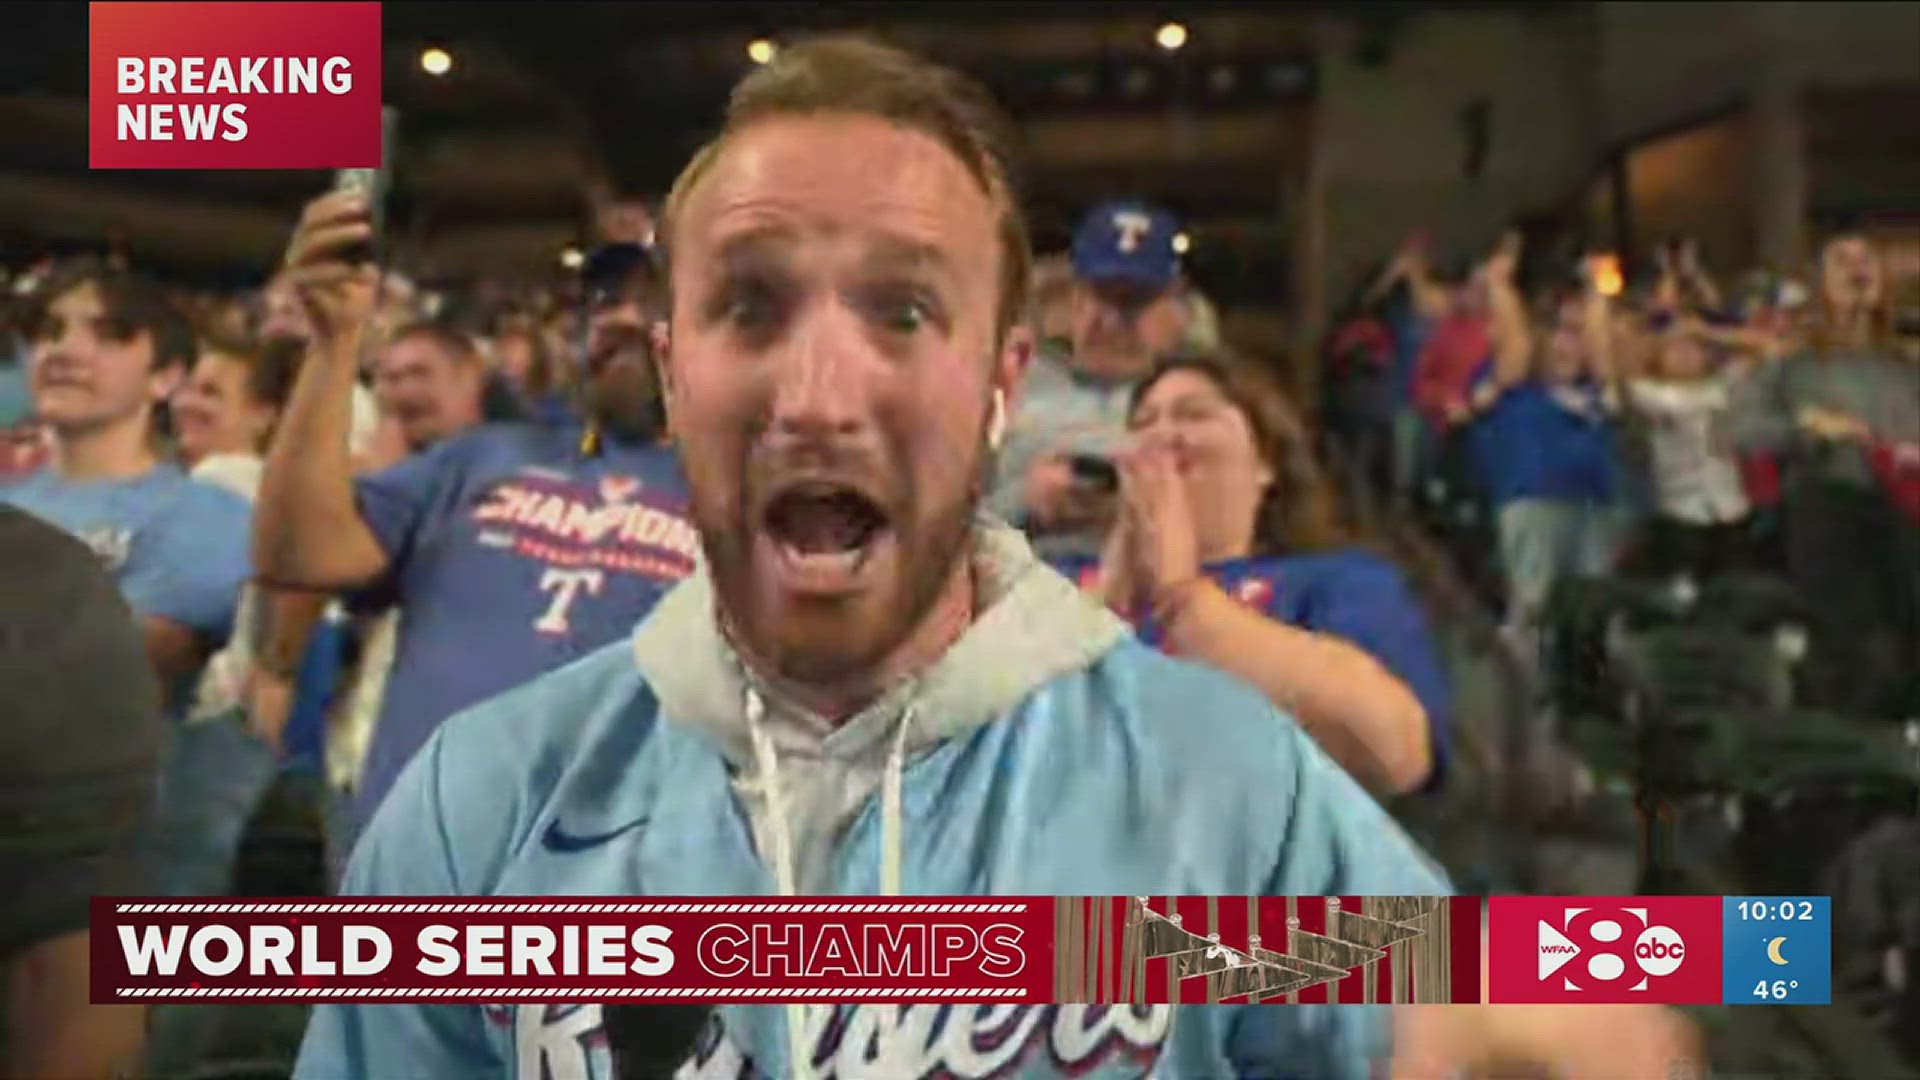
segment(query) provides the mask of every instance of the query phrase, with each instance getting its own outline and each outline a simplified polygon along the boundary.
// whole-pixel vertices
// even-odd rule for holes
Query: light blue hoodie
[[[941,895],[1436,895],[1447,885],[1375,802],[1262,697],[1221,674],[1159,655],[1034,556],[1017,532],[986,523],[976,537],[982,614],[939,663],[837,729],[776,699],[743,672],[715,625],[712,589],[703,570],[668,594],[628,643],[606,649],[449,721],[407,769],[356,850],[345,892],[374,895],[764,895],[778,893]],[[1363,1080],[1385,1049],[1384,1009],[1347,1006],[980,1007],[856,1005],[833,1007],[727,1006],[682,1078],[1044,1078],[1238,1077]],[[610,1064],[597,1006],[322,1005],[316,1009],[295,1075],[301,1080],[515,1077],[521,1080],[608,1080]]]

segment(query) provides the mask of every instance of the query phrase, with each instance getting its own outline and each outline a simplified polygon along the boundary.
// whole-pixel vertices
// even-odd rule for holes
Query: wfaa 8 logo
[[[1489,901],[1489,1001],[1508,1003],[1584,1002],[1614,1003],[1711,1004],[1721,1001],[1721,915],[1718,897],[1639,897],[1591,898],[1495,897]]]

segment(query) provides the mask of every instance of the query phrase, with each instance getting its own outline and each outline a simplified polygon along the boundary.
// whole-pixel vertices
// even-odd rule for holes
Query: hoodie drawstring
[[[881,894],[890,897],[901,895],[904,839],[903,802],[902,788],[908,732],[913,718],[913,707],[909,705],[902,711],[886,761],[882,781]]]
[[[776,880],[780,896],[797,896],[796,875],[786,797],[778,774],[776,750],[764,724],[765,704],[760,695],[749,688],[745,700],[745,716],[756,760],[757,776],[755,785],[764,801]],[[788,1004],[786,1008],[787,1041],[791,1073],[798,1080],[812,1080],[811,1055],[806,1038],[808,1007],[802,1004]]]
[[[782,896],[797,895],[792,838],[785,795],[778,773],[776,750],[764,724],[765,703],[758,693],[750,690],[746,693],[745,714],[755,756],[758,775],[756,785],[764,799],[772,848],[771,855],[779,891]]]
[[[744,711],[758,774],[753,785],[764,800],[775,880],[781,896],[797,896],[797,878],[788,801],[778,773],[778,754],[764,722],[766,704],[759,693],[747,689]],[[882,778],[881,895],[898,896],[901,892],[904,844],[903,781],[907,742],[914,711],[910,705],[903,710],[887,754]],[[795,1080],[812,1080],[811,1055],[805,1037],[810,1007],[793,1003],[786,1008],[789,1059]]]

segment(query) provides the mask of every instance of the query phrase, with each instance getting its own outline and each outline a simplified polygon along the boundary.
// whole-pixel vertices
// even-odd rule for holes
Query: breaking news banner
[[[89,165],[96,169],[307,169],[378,168],[381,164],[382,29],[380,4],[367,2],[115,2],[90,4],[89,59]]]
[[[1451,1003],[1479,1001],[1481,900],[1471,897],[995,897],[888,899],[824,898],[494,898],[482,901],[417,898],[193,901],[97,898],[92,911],[92,1001],[103,1004],[164,1000],[508,1003],[554,1001],[733,1003],[923,1002],[1032,1004],[1297,1003]]]
[[[1489,1001],[1495,1003],[1649,1003],[1678,1005],[1829,1004],[1831,977],[1831,901],[1825,897],[1492,897],[1488,913]]]

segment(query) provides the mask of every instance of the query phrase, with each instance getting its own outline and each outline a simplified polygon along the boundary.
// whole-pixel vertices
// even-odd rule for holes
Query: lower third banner
[[[1034,897],[890,899],[651,898],[646,900],[509,898],[469,901],[420,898],[207,901],[95,899],[92,931],[92,999],[100,1004],[176,999],[511,1003],[566,1000],[802,1003],[887,1002],[1146,1004],[1227,1002],[1298,1003],[1456,1003],[1479,1001],[1480,901],[1476,898],[1390,897]]]

